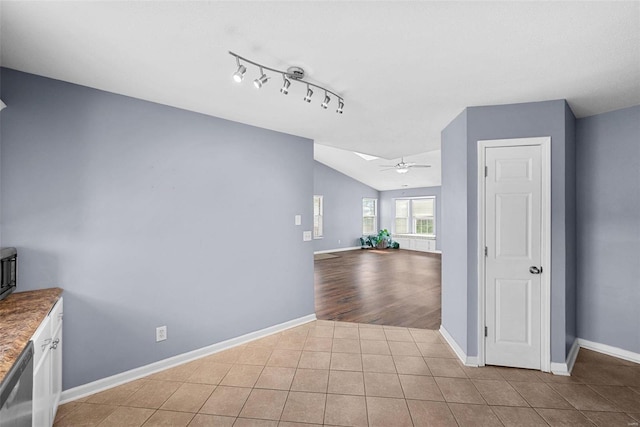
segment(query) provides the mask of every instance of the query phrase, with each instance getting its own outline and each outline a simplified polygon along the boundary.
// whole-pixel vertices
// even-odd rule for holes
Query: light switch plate
[[[301,215],[295,215],[295,225],[297,226],[301,225]]]
[[[311,241],[312,239],[312,232],[310,231],[304,231],[303,234],[303,241]]]

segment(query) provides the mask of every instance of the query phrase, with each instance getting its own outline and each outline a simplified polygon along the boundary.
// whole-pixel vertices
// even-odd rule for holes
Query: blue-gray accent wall
[[[565,101],[565,192],[565,247],[566,267],[565,272],[566,276],[565,281],[565,354],[568,355],[577,337],[577,265],[576,246],[577,242],[576,215],[577,194],[576,179],[576,119],[569,106]]]
[[[477,145],[479,140],[551,136],[551,202],[552,206],[551,219],[551,358],[553,362],[564,363],[567,355],[567,335],[575,335],[575,321],[567,321],[566,316],[575,316],[575,283],[567,285],[567,280],[575,279],[575,273],[567,271],[575,268],[574,255],[568,252],[575,240],[575,229],[565,227],[567,220],[573,221],[571,204],[575,204],[575,187],[571,188],[565,176],[567,167],[571,168],[574,141],[566,141],[574,137],[574,133],[566,128],[572,126],[571,113],[563,99],[542,102],[466,108],[466,115],[457,117],[442,133],[442,179],[443,217],[458,211],[456,221],[449,219],[443,226],[442,286],[443,290],[443,324],[468,356],[477,356],[478,349],[477,336],[478,325],[477,262]],[[466,288],[466,327],[463,328],[457,315],[461,308],[451,310],[446,294],[462,295],[462,287]],[[466,277],[462,277],[455,269],[465,270]],[[463,251],[467,264],[461,263]],[[466,121],[466,127],[459,122]]]
[[[302,230],[312,230],[313,144],[310,140],[7,69],[1,69],[2,98],[10,107],[1,112],[1,218],[2,244],[19,248],[19,291],[58,286],[65,289],[65,324],[62,386],[66,389],[260,329],[314,313],[313,270],[313,244],[302,240]],[[155,343],[155,327],[168,326],[168,340]],[[294,215],[302,214],[302,226],[294,226]]]
[[[467,296],[469,285],[467,281],[467,241],[468,237],[467,224],[467,177],[465,172],[467,168],[467,109],[455,118],[442,132],[441,139],[442,178],[441,193],[442,204],[441,213],[441,238],[442,262],[441,266],[442,296],[442,324],[460,347],[465,354],[469,354],[467,334],[468,300]],[[474,260],[472,267],[476,265]]]
[[[380,191],[379,215],[380,223],[380,228],[385,228],[392,232],[393,227],[395,220],[395,205],[394,200],[398,198],[433,196],[435,197],[436,239],[436,249],[440,251],[441,213],[441,190],[439,186],[431,187],[411,188],[396,190]]]
[[[314,161],[314,194],[323,196],[323,238],[314,240],[314,251],[323,251],[354,247],[360,247],[359,239],[362,234],[362,198],[369,198],[379,199],[380,195],[377,190],[319,162]]]
[[[620,348],[640,354],[640,106],[628,108],[577,120],[577,257],[578,261],[577,280],[578,284],[577,315],[578,336],[587,340]]]

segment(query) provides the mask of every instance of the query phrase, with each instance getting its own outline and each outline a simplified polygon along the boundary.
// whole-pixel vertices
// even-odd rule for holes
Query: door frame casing
[[[550,372],[551,358],[551,218],[551,136],[543,137],[518,138],[491,140],[479,140],[477,145],[478,171],[478,198],[477,202],[478,230],[477,246],[478,262],[478,326],[477,330],[478,348],[478,366],[485,366],[485,353],[486,349],[484,336],[486,299],[485,266],[486,257],[484,253],[485,241],[485,204],[486,200],[485,183],[485,149],[493,147],[512,147],[537,145],[541,147],[541,232],[542,236],[541,255],[543,270],[541,277],[541,352],[540,357],[541,371]]]

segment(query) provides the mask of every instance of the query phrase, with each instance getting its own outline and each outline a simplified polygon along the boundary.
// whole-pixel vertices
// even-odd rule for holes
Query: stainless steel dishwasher
[[[31,427],[32,423],[33,364],[33,357],[34,353],[32,340],[29,343],[20,355],[0,385],[0,427]]]

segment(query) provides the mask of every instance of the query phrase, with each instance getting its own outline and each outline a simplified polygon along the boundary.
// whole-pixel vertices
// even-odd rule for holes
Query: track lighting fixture
[[[307,84],[307,89],[306,96],[302,99],[305,101],[310,104],[313,93],[313,90]]]
[[[238,69],[233,75],[233,80],[239,83],[242,82],[245,74],[247,70],[246,66],[240,63],[241,59],[245,63],[251,64],[259,68],[260,76],[254,80],[254,86],[258,89],[262,88],[270,78],[265,72],[265,70],[282,75],[283,80],[283,84],[279,91],[283,94],[288,95],[292,81],[306,84],[307,88],[306,95],[303,100],[310,104],[313,94],[312,86],[313,87],[326,92],[321,106],[323,109],[327,109],[331,99],[330,94],[334,96],[338,101],[338,107],[335,113],[342,114],[344,106],[344,99],[336,93],[328,89],[307,81],[303,80],[305,75],[303,69],[299,67],[289,67],[286,71],[282,71],[268,67],[242,57],[230,51],[229,54],[235,57]]]
[[[291,83],[283,74],[283,85],[281,89],[280,90],[281,93],[287,95],[289,92],[289,88]]]
[[[260,73],[261,73],[260,77],[254,80],[254,86],[258,89],[259,89],[265,84],[266,84],[269,78],[263,71],[262,67],[260,67]]]
[[[237,66],[238,66],[237,70],[233,75],[234,82],[235,81],[239,83],[242,82],[242,81],[247,70],[246,67],[239,62],[239,58],[236,57]]]
[[[327,109],[330,101],[330,97],[328,95],[326,91],[325,92],[325,96],[323,102],[322,101],[321,106],[323,109]]]

